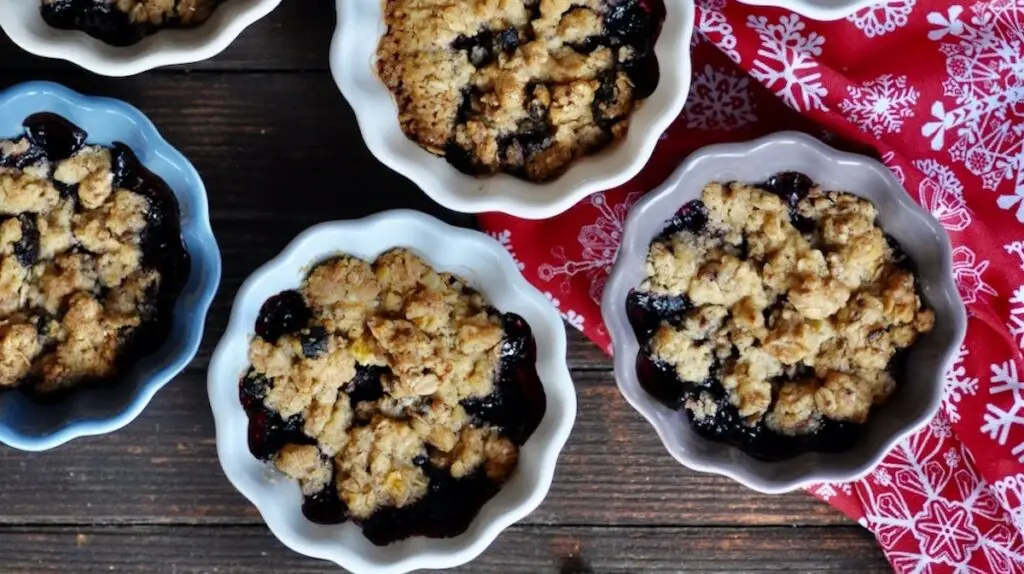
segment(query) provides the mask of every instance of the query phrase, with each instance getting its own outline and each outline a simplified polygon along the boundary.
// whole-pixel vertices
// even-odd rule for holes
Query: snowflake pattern
[[[1016,341],[1019,348],[1024,349],[1024,285],[1020,285],[1015,290],[1009,301],[1011,305],[1009,319],[1007,326],[1011,335]]]
[[[693,36],[695,43],[702,38],[710,42],[729,57],[733,62],[741,63],[741,57],[737,48],[737,39],[733,31],[732,25],[728,23],[722,11],[725,5],[725,0],[698,0],[696,4],[698,9],[697,14],[698,20],[696,26],[698,33]]]
[[[753,105],[749,87],[750,80],[746,75],[734,74],[706,65],[703,71],[694,75],[689,94],[683,111],[687,128],[705,130],[732,130],[744,127],[752,123],[757,119],[753,112]]]
[[[604,194],[594,194],[588,201],[599,213],[594,223],[582,226],[577,238],[582,250],[579,260],[572,259],[567,255],[563,246],[557,246],[551,250],[551,255],[556,259],[556,263],[543,263],[538,268],[539,278],[545,282],[551,282],[557,277],[563,278],[558,288],[564,293],[569,293],[572,287],[571,279],[582,272],[590,279],[589,295],[594,303],[600,305],[601,295],[610,269],[614,262],[623,231],[624,221],[632,205],[642,194],[638,192],[629,194],[620,204],[609,204]]]
[[[889,151],[882,154],[881,159],[884,164],[894,175],[901,184],[905,184],[905,174],[902,166],[897,163],[896,153]]]
[[[520,271],[525,270],[525,264],[517,256],[512,241],[511,231],[507,229],[506,230],[487,232],[490,236],[499,242],[509,253]]]
[[[853,486],[849,483],[827,482],[823,482],[811,486],[812,493],[828,503],[832,497],[839,495],[840,492],[845,495],[850,496],[853,492]]]
[[[954,231],[963,231],[969,226],[972,220],[972,216],[964,198],[964,187],[952,169],[932,159],[916,160],[913,165],[926,176],[919,185],[919,193],[920,201],[947,230]]]
[[[884,35],[906,25],[909,17],[916,3],[916,0],[883,0],[873,5],[862,9],[847,17],[847,20],[864,33],[867,38],[871,38]]]
[[[759,58],[754,60],[750,75],[763,83],[788,105],[799,111],[819,110],[824,111],[829,110],[821,99],[829,93],[821,81],[821,72],[811,71],[818,67],[814,57],[821,55],[825,38],[815,32],[803,33],[806,26],[797,15],[782,15],[777,24],[770,24],[767,17],[750,15],[746,24],[756,32],[760,40],[760,46],[757,52]]]
[[[986,411],[983,415],[983,422],[980,431],[1001,445],[1006,445],[1010,432],[1015,425],[1024,425],[1024,382],[1020,381],[1018,377],[1017,367],[1013,360],[1008,360],[1002,363],[991,365],[992,375],[990,379],[989,394],[994,395],[1008,394],[1012,399],[1012,404],[1006,410],[991,403],[986,404]],[[1011,448],[1011,453],[1018,457],[1018,461],[1024,464],[1024,440]]]
[[[571,326],[581,331],[584,329],[585,317],[574,310],[567,308],[563,310],[561,306],[561,302],[550,292],[544,292],[544,294],[552,305],[554,307],[558,310],[563,319]]]
[[[1019,541],[1019,534],[1008,525],[1000,507],[983,478],[976,472],[969,452],[951,440],[948,421],[940,414],[930,426],[900,443],[872,474],[873,480],[859,482],[858,494],[864,510],[864,521],[873,532],[897,573],[955,572],[965,574],[984,574],[988,572],[969,565],[976,553],[983,554],[994,572],[1020,571],[1024,566],[1024,556],[1012,549]]]
[[[975,377],[969,377],[964,362],[969,352],[966,345],[962,345],[954,361],[944,375],[944,391],[942,405],[942,410],[951,422],[955,423],[959,421],[961,417],[958,408],[959,403],[964,397],[976,395],[980,381]]]
[[[1011,193],[1000,195],[996,203],[1002,210],[1014,210],[1018,220],[1024,223],[1024,120],[1024,28],[1019,24],[1024,18],[1024,4],[1017,2],[978,2],[970,7],[973,15],[968,22],[961,19],[964,9],[957,5],[951,6],[945,14],[934,12],[928,14],[927,21],[935,27],[927,36],[940,44],[939,50],[945,56],[948,79],[942,83],[944,95],[954,100],[949,110],[945,100],[937,100],[930,106],[933,120],[924,124],[921,134],[930,138],[931,148],[937,151],[946,147],[946,138],[953,140],[948,149],[950,157],[981,178],[984,189],[995,190],[1005,180],[1010,180],[1013,186]]]
[[[995,496],[1000,505],[1009,513],[1014,525],[1019,532],[1024,533],[1024,474],[1018,474],[1005,477],[992,485]]]
[[[1007,253],[1018,256],[1020,269],[1024,271],[1024,241],[1014,241],[1004,246],[1004,249]]]
[[[988,284],[984,280],[982,276],[989,266],[989,261],[985,260],[976,263],[976,256],[970,248],[961,245],[953,250],[952,255],[954,278],[964,303],[971,304],[976,302],[980,294],[997,295],[996,291]]]
[[[849,97],[840,102],[840,109],[848,119],[864,131],[872,134],[877,138],[885,134],[900,132],[905,118],[913,117],[914,111],[913,107],[917,102],[919,94],[915,88],[908,86],[906,76],[894,76],[889,73],[858,86],[848,86]]]

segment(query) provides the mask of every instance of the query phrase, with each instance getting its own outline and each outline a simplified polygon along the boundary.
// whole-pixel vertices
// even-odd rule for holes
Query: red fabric
[[[623,218],[637,198],[660,183],[692,151],[709,143],[744,140],[782,129],[804,130],[835,146],[880,157],[904,183],[907,191],[945,224],[955,246],[955,275],[971,318],[967,340],[946,379],[946,395],[941,412],[928,427],[903,443],[867,478],[850,484],[819,484],[810,490],[873,532],[896,572],[1024,573],[1024,567],[1024,301],[1024,0],[949,2],[934,0],[887,0],[838,22],[815,22],[777,8],[755,8],[723,0],[698,0],[692,87],[685,111],[666,132],[646,169],[627,185],[589,198],[559,217],[533,223],[498,214],[484,214],[481,224],[511,250],[527,278],[546,293],[567,321],[610,353],[599,310],[600,294],[621,235]]]

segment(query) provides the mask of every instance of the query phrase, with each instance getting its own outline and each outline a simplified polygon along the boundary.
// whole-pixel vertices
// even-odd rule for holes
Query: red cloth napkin
[[[946,394],[942,409],[930,425],[898,446],[867,478],[853,483],[817,485],[809,490],[873,531],[896,572],[1024,573],[1024,567],[1024,286],[1024,0],[945,2],[937,0],[885,0],[838,22],[815,22],[778,8],[756,8],[723,0],[698,0],[692,86],[685,110],[664,135],[649,164],[639,176],[622,187],[589,198],[559,217],[534,223],[494,213],[481,216],[482,225],[511,251],[526,277],[546,294],[565,319],[608,352],[612,351],[599,312],[600,295],[620,240],[624,218],[634,200],[660,183],[691,151],[714,142],[743,140],[783,129],[803,130],[835,146],[880,157],[904,183],[908,192],[944,224],[954,243],[954,272],[970,316],[967,340],[945,380]]]

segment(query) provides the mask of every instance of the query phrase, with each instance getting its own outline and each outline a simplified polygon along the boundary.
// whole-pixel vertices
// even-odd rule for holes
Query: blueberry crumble
[[[627,297],[627,314],[642,346],[637,362],[638,377],[645,390],[670,407],[684,409],[696,431],[706,437],[736,445],[755,457],[770,460],[786,459],[808,451],[836,452],[848,448],[857,440],[874,405],[885,402],[905,375],[901,364],[907,349],[934,325],[934,313],[922,305],[912,265],[897,243],[876,225],[876,208],[868,201],[848,193],[823,190],[803,174],[781,173],[758,185],[711,183],[704,188],[701,199],[685,204],[648,248],[645,281]]]
[[[385,22],[388,28],[378,47],[378,73],[398,101],[400,125],[407,136],[432,153],[445,157],[455,168],[475,176],[504,172],[535,182],[551,180],[563,173],[574,159],[595,152],[625,135],[634,108],[654,91],[659,77],[653,49],[663,18],[663,4],[636,0],[385,0]]]
[[[118,374],[166,340],[173,305],[189,272],[189,261],[180,236],[178,201],[164,182],[143,167],[130,148],[117,142],[111,147],[87,144],[87,133],[55,114],[39,113],[24,120],[24,136],[0,142],[0,390],[19,388],[38,396],[56,397],[84,383],[114,383]]]
[[[249,352],[250,368],[240,382],[240,398],[249,418],[249,450],[300,483],[304,495],[303,512],[313,522],[331,524],[354,520],[373,543],[383,545],[412,536],[449,537],[463,533],[483,504],[495,494],[517,466],[519,449],[542,420],[547,402],[535,369],[535,346],[528,326],[518,315],[499,313],[457,276],[437,272],[408,250],[395,248],[371,262],[345,255],[322,262],[311,270],[298,290],[284,291],[267,300],[260,310]]]
[[[110,45],[125,46],[136,44],[144,38],[164,28],[183,28],[196,26],[204,22],[223,0],[41,0],[41,15],[47,24],[58,29],[80,30]]]

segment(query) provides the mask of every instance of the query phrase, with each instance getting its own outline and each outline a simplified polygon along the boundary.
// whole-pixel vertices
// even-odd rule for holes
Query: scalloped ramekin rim
[[[230,482],[256,507],[275,537],[300,554],[331,561],[357,574],[401,574],[421,568],[448,568],[469,562],[485,550],[502,531],[534,511],[548,494],[559,455],[568,438],[576,416],[576,396],[565,358],[567,345],[563,321],[544,296],[523,278],[510,255],[496,240],[479,232],[455,227],[413,210],[390,210],[355,220],[326,222],[311,227],[292,240],[282,252],[255,271],[239,288],[226,330],[211,359],[208,378],[208,391],[214,415],[219,460]],[[527,316],[535,337],[547,339],[547,344],[537,344],[537,365],[547,396],[547,409],[540,427],[523,447],[518,473],[483,508],[466,533],[451,539],[412,538],[379,550],[386,555],[395,546],[402,555],[378,559],[361,555],[359,547],[369,544],[353,523],[323,528],[307,522],[299,513],[298,487],[285,491],[274,485],[276,472],[253,458],[237,426],[248,421],[238,399],[236,362],[244,368],[244,355],[252,335],[253,315],[264,300],[258,292],[278,276],[290,275],[284,282],[294,288],[312,263],[342,252],[352,252],[352,243],[363,233],[390,228],[375,245],[363,245],[358,248],[375,255],[394,246],[405,246],[421,254],[436,268],[453,268],[430,260],[445,246],[457,242],[493,257],[493,262],[477,264],[499,269],[498,277],[484,279],[487,284],[473,284],[495,302],[489,290],[498,289],[503,301],[516,300],[514,309],[503,308]],[[502,494],[516,481],[526,463],[536,472],[522,484],[528,494],[496,510],[493,505],[506,501]],[[341,536],[327,539],[302,532],[302,528],[325,529]],[[402,233],[421,238],[417,241],[394,240]],[[454,271],[463,275],[463,263],[456,264]],[[463,262],[466,255],[450,255]],[[262,480],[254,475],[263,472]]]
[[[559,214],[589,195],[621,185],[637,175],[650,158],[661,135],[682,111],[689,91],[691,71],[690,49],[695,10],[693,0],[666,2],[666,17],[655,48],[660,76],[657,89],[634,113],[627,136],[600,153],[579,159],[559,179],[543,184],[534,184],[504,174],[479,178],[459,173],[443,159],[429,153],[407,138],[399,126],[397,105],[392,95],[378,77],[374,68],[376,46],[385,29],[378,0],[337,0],[338,22],[331,45],[330,65],[335,80],[354,112],[365,143],[378,160],[415,183],[433,200],[451,210],[467,213],[501,212],[527,219],[543,219]]]
[[[865,156],[837,150],[801,132],[779,132],[746,142],[717,144],[702,148],[686,159],[666,181],[634,205],[624,224],[623,241],[607,283],[602,300],[602,314],[612,340],[616,383],[625,398],[654,428],[664,446],[677,461],[693,470],[725,476],[759,492],[773,494],[788,492],[817,483],[851,481],[864,477],[902,441],[928,424],[940,408],[943,384],[942,375],[953,362],[966,334],[967,317],[952,274],[952,246],[942,226],[933,216],[912,200],[889,169],[879,162]],[[811,468],[780,479],[763,476],[750,468],[769,468],[772,463],[759,462],[734,447],[700,438],[685,431],[689,439],[680,439],[674,432],[680,424],[689,429],[689,422],[683,414],[669,421],[664,415],[667,410],[641,388],[636,380],[635,361],[639,346],[625,313],[625,296],[635,285],[626,276],[626,267],[639,264],[626,249],[644,247],[652,240],[638,222],[645,210],[676,195],[686,194],[674,191],[689,178],[695,165],[742,161],[777,146],[794,146],[833,167],[842,165],[864,170],[886,183],[886,196],[892,198],[899,209],[932,233],[936,241],[935,271],[921,274],[922,286],[934,291],[930,297],[947,309],[941,316],[936,308],[937,324],[944,320],[951,325],[945,343],[939,346],[939,367],[928,383],[929,392],[927,403],[916,416],[908,417],[897,425],[876,448],[854,465],[843,468],[825,465],[827,455],[811,453],[792,459]],[[704,444],[713,454],[688,452],[688,447]],[[730,461],[712,457],[723,453],[731,454]],[[938,277],[924,286],[924,276]],[[687,197],[675,205],[674,210],[691,197]],[[694,182],[701,188],[707,181]]]
[[[13,0],[0,3],[0,28],[22,49],[37,56],[65,60],[97,74],[112,77],[132,76],[158,67],[193,63],[211,58],[224,50],[247,28],[267,15],[280,4],[281,0],[231,0],[219,6],[207,21],[194,28],[161,30],[132,46],[113,47],[80,31],[60,30],[50,27],[43,21],[39,11],[38,0]]]
[[[814,20],[823,21],[833,21],[846,18],[863,9],[877,4],[879,0],[737,0],[742,3],[754,6],[767,7],[778,7],[786,9]]]
[[[188,246],[193,268],[187,283],[175,304],[175,317],[187,315],[182,308],[187,297],[195,298],[192,309],[193,320],[183,325],[175,320],[171,329],[185,329],[185,341],[159,370],[138,387],[125,408],[115,415],[102,418],[78,418],[64,423],[60,428],[43,435],[28,435],[13,429],[0,420],[0,442],[16,449],[35,452],[52,449],[77,438],[107,434],[124,427],[138,417],[156,394],[189,364],[197,353],[202,337],[207,313],[220,282],[221,270],[220,253],[210,225],[208,202],[205,187],[198,173],[189,161],[163,138],[153,123],[138,109],[122,101],[104,97],[86,96],[55,83],[37,81],[19,84],[0,92],[0,116],[6,106],[18,98],[53,98],[67,106],[89,113],[104,112],[123,118],[132,123],[150,150],[181,172],[190,185],[189,189],[171,188],[179,201],[188,200],[190,217],[182,220],[183,237],[188,226],[189,235],[196,234],[196,243]],[[87,400],[92,388],[76,391],[67,401]],[[196,264],[203,266],[204,273],[198,284],[193,284]],[[160,356],[167,351],[162,348],[142,359]],[[126,376],[130,377],[135,370],[134,366]]]

